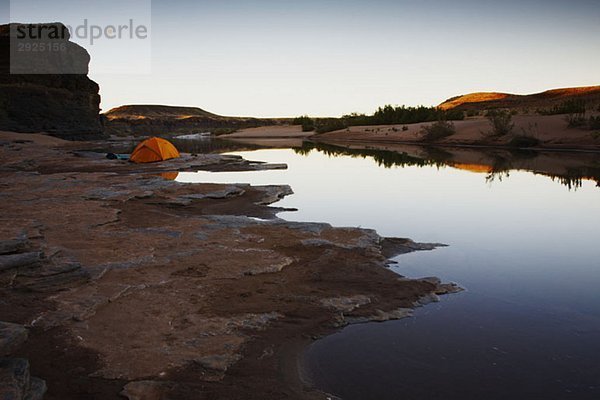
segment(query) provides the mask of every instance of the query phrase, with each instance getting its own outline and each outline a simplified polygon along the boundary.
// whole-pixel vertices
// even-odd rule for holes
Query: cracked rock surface
[[[14,355],[28,360],[35,375],[47,380],[47,399],[186,399],[222,398],[267,399],[322,399],[325,395],[305,388],[298,376],[298,354],[312,337],[331,333],[346,323],[403,318],[424,298],[452,292],[455,288],[432,278],[413,280],[400,277],[384,267],[388,257],[410,251],[434,249],[435,245],[421,245],[406,239],[384,240],[373,231],[355,228],[335,228],[326,224],[286,222],[275,217],[278,209],[267,205],[293,192],[289,186],[254,187],[246,185],[182,184],[156,176],[157,169],[189,168],[187,157],[178,164],[153,165],[147,170],[92,158],[69,156],[72,144],[53,141],[49,143],[8,143],[0,147],[1,159],[10,161],[0,169],[1,200],[6,211],[0,218],[0,319],[28,326],[29,338],[25,344],[9,346]],[[244,164],[239,158],[196,157],[193,166],[225,165],[230,161],[236,169]]]

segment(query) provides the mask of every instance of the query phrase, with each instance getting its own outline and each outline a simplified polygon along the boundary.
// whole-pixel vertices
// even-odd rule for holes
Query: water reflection
[[[307,155],[314,151],[318,151],[330,156],[344,156],[366,158],[372,158],[379,166],[387,168],[411,166],[448,166],[477,173],[485,173],[487,182],[501,181],[510,177],[510,171],[523,170],[550,177],[570,189],[581,188],[583,180],[593,180],[600,188],[600,155],[596,153],[548,153],[524,150],[447,148],[411,146],[396,146],[384,145],[377,148],[372,144],[360,145],[353,144],[352,147],[322,143],[305,142],[302,147],[293,149],[298,154]]]

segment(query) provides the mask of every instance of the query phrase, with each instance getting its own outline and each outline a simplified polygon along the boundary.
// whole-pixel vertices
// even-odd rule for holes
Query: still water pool
[[[306,352],[304,359],[307,374],[317,388],[345,399],[600,399],[600,188],[591,180],[580,181],[576,189],[567,187],[555,179],[528,171],[504,171],[511,176],[492,180],[488,174],[431,162],[380,163],[375,156],[287,149],[235,152],[247,159],[288,164],[289,170],[234,173],[181,173],[178,180],[184,182],[252,183],[256,185],[289,184],[296,193],[276,204],[281,207],[296,208],[298,212],[282,212],[279,217],[293,221],[327,222],[333,225],[372,228],[384,236],[411,238],[416,241],[446,243],[450,247],[400,256],[393,268],[399,274],[411,277],[437,276],[446,281],[453,281],[468,289],[462,293],[443,297],[440,302],[419,309],[411,319],[350,326],[338,333],[314,342]]]

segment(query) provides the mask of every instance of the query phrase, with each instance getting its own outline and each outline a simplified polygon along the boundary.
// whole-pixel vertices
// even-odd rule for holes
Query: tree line
[[[437,121],[463,120],[466,117],[462,111],[452,110],[445,111],[434,107],[427,107],[423,106],[415,107],[385,105],[379,108],[374,114],[370,115],[354,113],[346,115],[340,118],[312,118],[306,115],[295,118],[293,122],[294,125],[302,125],[303,131],[314,131],[321,133],[344,129],[351,126],[358,126],[408,124]]]

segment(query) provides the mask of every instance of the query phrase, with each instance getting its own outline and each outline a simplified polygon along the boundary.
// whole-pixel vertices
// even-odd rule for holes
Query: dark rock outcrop
[[[18,358],[0,358],[0,399],[29,400],[41,400],[46,390],[46,385],[45,381],[30,376],[29,367],[29,363],[27,360]],[[11,353],[20,346],[27,340],[28,334],[26,328],[20,325],[10,323],[0,322],[0,357],[3,357]]]
[[[17,24],[0,25],[0,130],[23,132],[46,132],[66,139],[89,139],[102,134],[103,130],[100,115],[100,106],[99,86],[87,77],[90,56],[85,49],[70,41],[68,33],[62,24],[52,23],[43,26],[51,26],[67,33],[59,39],[52,38],[52,43],[58,45],[59,51],[19,52],[17,46],[11,46],[11,38],[15,39],[17,34],[16,30]],[[11,75],[11,59],[13,71]]]
[[[29,362],[24,359],[12,359],[6,358],[0,360],[0,398],[14,400],[41,400],[46,392],[46,384],[43,380],[30,376],[29,367]]]

